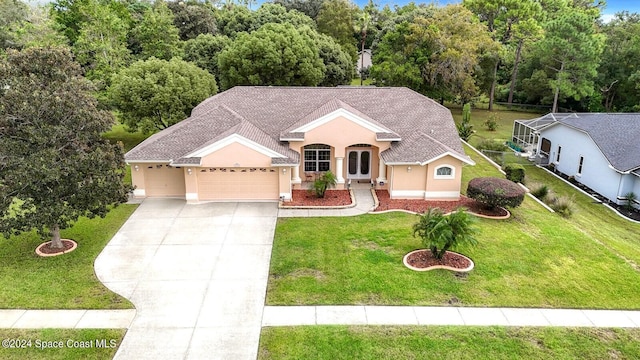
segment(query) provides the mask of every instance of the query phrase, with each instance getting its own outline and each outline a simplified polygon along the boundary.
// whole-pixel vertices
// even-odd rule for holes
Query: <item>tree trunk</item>
[[[511,80],[510,89],[508,99],[508,104],[511,105],[513,100],[513,96],[515,89],[515,84],[517,79],[518,67],[521,55],[521,51],[523,44],[524,40],[520,39],[517,49]]]
[[[493,78],[490,90],[489,99],[489,103],[488,110],[491,111],[493,110],[493,106],[495,93],[495,89],[497,80],[497,72],[499,65],[499,59],[497,59],[495,64],[493,74]]]
[[[564,62],[562,62],[561,65],[560,69],[557,74],[557,81],[554,97],[553,105],[552,109],[552,113],[557,113],[558,111],[558,102],[560,87],[559,83],[559,79],[562,73],[564,66]]]
[[[51,242],[49,246],[52,248],[60,249],[64,247],[63,246],[60,236],[60,230],[58,225],[56,224],[50,228],[51,230],[51,236],[52,234]]]

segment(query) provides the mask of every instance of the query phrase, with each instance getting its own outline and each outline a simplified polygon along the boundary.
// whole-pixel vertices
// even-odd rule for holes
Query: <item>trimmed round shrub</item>
[[[520,186],[510,180],[491,177],[484,177],[482,178],[474,178],[469,182],[467,190],[467,196],[483,204],[488,208],[501,207],[517,207],[524,201],[525,191]]]
[[[503,168],[506,174],[507,179],[516,183],[523,183],[525,176],[525,170],[523,166],[519,164],[506,164]]]

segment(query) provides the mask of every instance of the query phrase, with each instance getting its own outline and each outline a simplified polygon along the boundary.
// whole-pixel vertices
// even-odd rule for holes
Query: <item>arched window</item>
[[[453,166],[449,165],[442,165],[437,167],[436,166],[434,177],[436,179],[454,179],[455,177],[455,169]]]
[[[322,144],[312,144],[304,147],[304,172],[313,172],[328,171],[330,170],[331,154],[330,146]]]

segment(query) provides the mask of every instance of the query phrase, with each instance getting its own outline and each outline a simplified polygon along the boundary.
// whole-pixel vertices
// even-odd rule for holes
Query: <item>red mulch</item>
[[[485,208],[482,204],[474,200],[461,195],[460,200],[454,201],[438,201],[430,200],[408,199],[391,199],[387,190],[376,190],[376,194],[380,205],[373,211],[398,210],[406,210],[418,213],[423,213],[431,208],[440,208],[444,213],[448,213],[454,211],[459,208],[463,207],[474,213],[489,216],[501,217],[507,215],[506,210],[501,208],[489,209]]]
[[[422,269],[438,265],[443,265],[458,269],[467,269],[471,264],[469,260],[455,253],[450,252],[446,252],[441,260],[436,259],[433,255],[430,250],[425,250],[421,251],[415,252],[407,257],[407,263],[414,267]]]
[[[62,239],[63,248],[59,249],[50,247],[50,242],[48,243],[43,244],[43,246],[39,247],[39,251],[45,254],[55,254],[64,252],[69,250],[75,245],[72,241],[64,239]]]
[[[287,206],[346,206],[352,204],[350,193],[348,190],[327,190],[324,198],[316,198],[314,194],[307,190],[292,190],[292,201],[284,203]]]

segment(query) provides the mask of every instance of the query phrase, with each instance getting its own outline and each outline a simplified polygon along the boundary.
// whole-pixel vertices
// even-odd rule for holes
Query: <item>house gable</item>
[[[368,130],[374,133],[390,133],[390,131],[381,126],[380,126],[369,121],[344,109],[337,109],[306,124],[296,128],[291,131],[293,133],[299,132],[300,133],[306,133],[321,126],[333,121],[338,118],[347,119],[360,127]]]
[[[200,166],[205,167],[271,167],[271,159],[272,158],[252,148],[238,142],[233,142],[207,155],[202,158]]]
[[[270,166],[271,162],[271,158],[286,158],[285,156],[274,151],[262,145],[237,134],[232,134],[214,143],[197,150],[185,156],[185,158],[198,157],[203,158],[201,162],[203,165],[216,158],[225,163],[229,163],[232,165],[224,165],[217,163],[218,166],[233,166],[233,164],[241,164],[236,166],[245,166],[243,163],[256,160],[261,163],[263,161],[257,159],[267,159],[269,165],[265,166]],[[247,166],[259,166],[257,165],[246,164]]]

